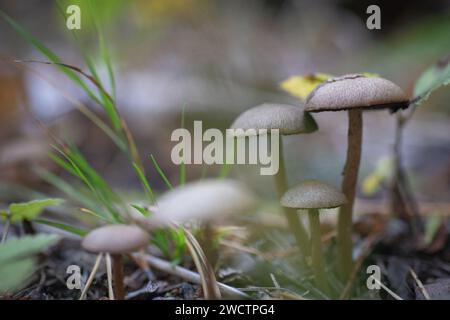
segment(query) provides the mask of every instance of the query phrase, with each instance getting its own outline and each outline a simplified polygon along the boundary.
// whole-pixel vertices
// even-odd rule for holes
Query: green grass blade
[[[223,179],[227,178],[231,170],[231,166],[228,164],[225,163],[221,165],[220,171],[218,177],[219,179]]]
[[[88,231],[78,228],[62,223],[44,219],[37,219],[33,221],[33,222],[53,227],[70,233],[76,235],[83,237],[88,233]]]
[[[145,174],[139,166],[134,162],[132,164],[138,176],[140,181],[147,193],[149,197],[151,204],[154,204],[155,202],[155,196],[153,191],[146,177],[145,178]]]
[[[180,166],[179,179],[179,183],[181,186],[185,184],[186,182],[186,165],[183,161]],[[185,106],[183,106],[181,117],[181,128],[185,128]]]
[[[160,167],[155,158],[152,153],[150,156],[154,166],[161,178],[162,178],[166,185],[169,189],[173,189],[173,187],[172,185],[163,171]]]
[[[2,11],[0,9],[0,16],[20,35],[23,39],[34,47],[52,62],[58,64],[58,68],[63,72],[76,84],[83,89],[86,94],[98,103],[100,103],[99,99],[92,91],[89,87],[74,71],[64,67],[65,66],[59,65],[61,61],[58,56],[41,42],[33,36],[12,18]]]

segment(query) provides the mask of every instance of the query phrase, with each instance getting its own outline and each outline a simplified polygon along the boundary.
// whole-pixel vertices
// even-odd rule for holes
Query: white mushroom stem
[[[311,235],[311,246],[312,268],[314,273],[315,281],[318,287],[324,295],[329,295],[330,293],[329,285],[327,279],[324,262],[322,257],[321,232],[319,214],[319,210],[315,209],[308,209],[308,216],[310,225]]]
[[[80,296],[79,300],[84,300],[86,296],[86,294],[92,283],[94,279],[96,273],[99,267],[103,254],[101,253],[100,252],[97,256],[97,257],[92,270],[84,287]]]
[[[338,226],[339,263],[342,279],[347,281],[351,273],[353,263],[352,258],[352,216],[360,162],[361,156],[361,152],[363,125],[362,110],[348,110],[349,121],[348,132],[348,141],[346,161],[343,174],[342,191],[345,195],[347,199],[347,203],[342,206],[339,211]]]
[[[288,224],[292,231],[296,239],[297,245],[300,250],[302,255],[308,256],[310,254],[309,243],[309,238],[303,225],[299,219],[298,214],[295,209],[291,208],[283,207],[283,211],[286,217]],[[279,148],[279,169],[274,177],[277,194],[280,200],[283,195],[287,189],[287,181],[284,161],[282,140],[280,135]]]
[[[124,300],[125,296],[124,285],[123,281],[124,277],[123,272],[123,262],[122,255],[120,254],[112,254],[113,265],[113,269],[114,287],[116,296],[118,300]]]
[[[114,293],[112,283],[112,268],[111,257],[109,253],[107,253],[106,256],[106,264],[107,274],[108,288],[109,298],[110,300],[114,300]]]

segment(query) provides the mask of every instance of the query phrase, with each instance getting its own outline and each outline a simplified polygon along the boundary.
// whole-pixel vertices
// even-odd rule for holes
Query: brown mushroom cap
[[[104,252],[114,254],[121,254],[134,252],[146,246],[149,240],[149,235],[139,227],[134,225],[108,225],[96,229],[88,233],[82,241],[82,246],[85,250],[96,253]]]
[[[233,129],[254,129],[257,131],[260,129],[278,129],[281,135],[287,135],[313,132],[317,130],[317,125],[312,116],[307,113],[305,113],[303,107],[284,104],[278,104],[266,103],[247,110],[240,115],[234,122],[231,127]]]
[[[337,111],[353,109],[390,109],[395,110],[407,107],[408,103],[408,98],[400,87],[388,80],[377,77],[366,77],[362,75],[357,74],[353,75],[347,75],[331,79],[320,85],[310,93],[306,99],[305,111],[310,112]]]
[[[303,182],[287,191],[281,199],[281,204],[285,207],[300,209],[325,209],[338,207],[346,203],[346,198],[344,194],[334,187],[322,182],[315,180],[309,180]]]
[[[205,179],[197,182],[192,182],[174,189],[162,196],[158,201],[158,208],[151,218],[158,223],[163,224],[168,224],[172,222],[185,222],[191,220],[199,220],[204,221],[221,220],[232,215],[239,215],[250,211],[255,207],[256,201],[252,192],[245,186],[239,182],[229,179],[222,180],[212,179]]]

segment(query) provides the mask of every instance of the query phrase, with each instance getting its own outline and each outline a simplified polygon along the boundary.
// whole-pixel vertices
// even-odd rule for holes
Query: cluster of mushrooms
[[[280,136],[311,133],[317,131],[318,127],[310,113],[330,111],[348,111],[348,145],[341,190],[317,180],[308,180],[289,188],[283,158],[282,141],[280,141],[280,164],[278,173],[274,177],[277,195],[288,223],[296,240],[303,262],[311,267],[317,287],[326,297],[333,294],[328,281],[326,267],[323,257],[319,213],[321,209],[339,208],[338,225],[338,260],[339,272],[343,281],[348,280],[352,269],[352,215],[361,153],[362,135],[362,111],[368,110],[387,109],[394,111],[408,106],[408,99],[399,87],[386,79],[355,74],[331,79],[317,86],[306,99],[304,107],[281,104],[264,104],[250,109],[241,114],[231,126],[235,129],[255,129],[256,133],[261,129],[266,129],[269,135],[271,129],[279,129]],[[102,256],[106,255],[107,270],[110,299],[124,299],[124,293],[122,256],[148,247],[152,226],[171,226],[192,221],[201,221],[204,232],[204,250],[208,258],[213,255],[214,245],[207,241],[213,241],[215,224],[220,219],[234,215],[240,215],[248,213],[256,208],[257,202],[255,195],[242,183],[229,179],[205,179],[200,181],[186,184],[170,191],[158,199],[157,208],[148,220],[138,225],[109,225],[93,230],[84,238],[82,245],[86,250],[98,254],[93,270],[87,282],[91,283]],[[297,214],[297,210],[308,211],[309,229],[305,228]],[[82,291],[82,299],[86,294],[86,290]]]

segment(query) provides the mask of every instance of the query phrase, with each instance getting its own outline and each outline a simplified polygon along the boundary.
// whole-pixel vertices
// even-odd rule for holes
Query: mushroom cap
[[[400,108],[406,108],[408,104],[408,98],[400,87],[388,80],[377,77],[367,77],[357,74],[352,75],[347,75],[336,78],[330,79],[315,88],[306,98],[305,111],[310,112],[337,111],[353,109],[390,109],[395,111]]]
[[[108,225],[93,230],[86,235],[82,242],[82,247],[86,250],[95,253],[105,252],[113,254],[121,254],[134,252],[146,246],[149,241],[149,235],[143,230],[137,226],[133,225]]]
[[[340,191],[334,187],[322,182],[315,180],[307,180],[288,190],[281,198],[281,204],[285,207],[300,209],[323,209],[339,207],[347,202],[345,195]]]
[[[174,189],[162,196],[158,201],[158,210],[150,217],[161,224],[169,224],[172,222],[184,222],[190,220],[200,220],[205,221],[220,220],[229,216],[242,214],[252,210],[256,204],[255,198],[253,194],[249,189],[239,182],[228,179],[224,180],[210,179],[207,179],[195,182],[192,182]]]
[[[318,126],[312,116],[307,113],[305,113],[303,107],[284,104],[265,103],[247,110],[240,115],[234,122],[231,127],[233,129],[255,129],[257,135],[259,129],[278,129],[281,135],[288,135],[304,133],[311,133],[317,130]]]

